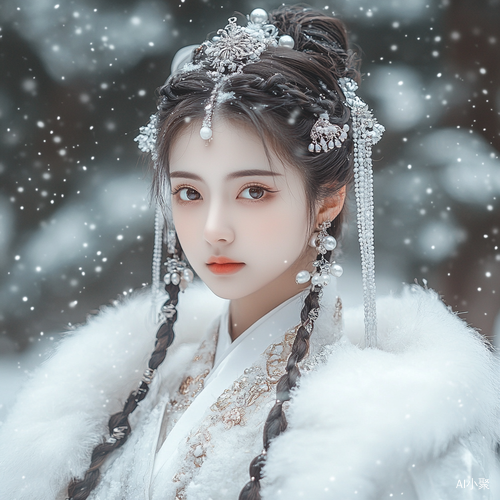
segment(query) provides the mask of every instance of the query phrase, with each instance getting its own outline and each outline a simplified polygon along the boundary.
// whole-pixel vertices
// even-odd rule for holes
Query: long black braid
[[[250,479],[240,492],[239,500],[261,500],[260,494],[262,473],[266,461],[267,451],[272,441],[287,429],[287,420],[283,408],[283,403],[291,399],[291,390],[297,386],[301,375],[299,364],[309,352],[309,340],[314,328],[314,323],[319,314],[321,290],[321,286],[311,286],[311,290],[305,299],[304,305],[301,311],[301,323],[297,331],[285,369],[285,373],[279,380],[276,387],[276,400],[266,419],[263,432],[263,452],[252,460],[249,470]],[[325,260],[330,260],[332,252],[327,252],[324,256]],[[316,259],[322,258],[320,253]],[[328,229],[331,235],[331,228]]]
[[[164,286],[169,298],[161,308],[165,315],[165,320],[158,329],[156,336],[155,347],[148,363],[148,368],[145,373],[138,389],[131,392],[126,401],[121,411],[112,415],[109,420],[108,427],[111,438],[95,447],[92,453],[90,465],[82,479],[73,479],[68,487],[68,500],[86,500],[93,489],[97,486],[100,475],[100,468],[109,454],[124,445],[132,431],[129,421],[129,416],[149,392],[149,385],[156,370],[164,360],[168,349],[172,344],[175,338],[174,325],[177,319],[177,310],[178,296],[180,289],[178,284],[169,283]],[[174,254],[169,255],[171,258],[181,253],[180,245],[177,239]]]

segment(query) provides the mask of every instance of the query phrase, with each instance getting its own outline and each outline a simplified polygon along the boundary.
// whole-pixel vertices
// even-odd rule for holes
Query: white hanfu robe
[[[255,456],[260,452],[262,437],[263,417],[269,410],[275,398],[274,386],[284,372],[283,365],[289,355],[295,329],[300,324],[300,313],[305,295],[301,293],[289,299],[261,318],[231,343],[228,330],[228,306],[224,311],[218,324],[217,344],[213,368],[205,379],[202,389],[171,430],[156,457],[153,475],[153,500],[169,498],[168,492],[175,489],[175,498],[186,498],[183,492],[192,476],[200,469],[209,450],[212,430],[227,432],[229,439],[235,440],[235,444],[254,441],[256,446],[251,446]],[[253,457],[248,449],[243,455],[242,465],[246,470]],[[259,414],[254,425],[250,430],[247,421],[251,412]],[[236,433],[236,426],[249,432],[242,432],[243,436],[229,436]]]
[[[309,354],[300,365],[302,376],[290,402],[284,405],[289,427],[269,446],[262,484],[262,499],[371,500],[398,498],[414,500],[495,500],[499,498],[498,463],[493,450],[499,438],[499,364],[482,338],[444,306],[434,292],[413,287],[400,296],[378,300],[378,349],[364,349],[362,309],[344,311],[333,287],[327,287],[311,339]],[[102,468],[98,485],[89,500],[236,500],[249,475],[249,462],[262,451],[262,431],[295,336],[304,295],[299,293],[256,322],[233,343],[228,343],[227,306],[213,299],[209,292],[194,287],[181,296],[175,342],[153,381],[149,393],[129,419],[133,431],[124,445],[109,456]],[[144,292],[100,313],[61,342],[57,352],[34,375],[0,431],[0,498],[11,500],[64,500],[71,477],[82,477],[89,464],[92,448],[107,436],[108,416],[120,410],[126,397],[138,385],[153,346],[157,326],[150,321],[150,295]],[[206,331],[200,343],[199,332]]]

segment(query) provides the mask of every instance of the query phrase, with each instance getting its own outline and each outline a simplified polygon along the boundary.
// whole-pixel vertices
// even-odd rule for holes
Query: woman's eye
[[[195,201],[201,199],[201,195],[195,190],[191,188],[182,188],[179,192],[179,196],[181,200],[186,201]]]
[[[257,186],[253,186],[243,190],[240,196],[247,199],[251,199],[255,200],[259,199],[263,197],[266,191],[264,188]]]

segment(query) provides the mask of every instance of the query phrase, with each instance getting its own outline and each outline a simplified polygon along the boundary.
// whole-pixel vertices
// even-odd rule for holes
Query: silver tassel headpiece
[[[364,305],[365,335],[365,347],[377,347],[376,291],[375,278],[374,243],[374,228],[373,224],[374,214],[373,188],[372,146],[380,140],[385,129],[373,116],[367,105],[355,92],[358,87],[357,83],[349,78],[340,78],[339,83],[346,99],[345,103],[351,110],[352,127],[354,144],[354,177],[358,232],[361,256]]]

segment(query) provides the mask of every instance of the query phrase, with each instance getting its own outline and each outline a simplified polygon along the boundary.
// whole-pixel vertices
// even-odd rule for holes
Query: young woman
[[[172,75],[161,89],[158,110],[139,138],[140,147],[153,153],[154,191],[158,201],[157,243],[162,243],[162,212],[166,217],[166,259],[163,269],[166,294],[158,292],[158,275],[163,262],[161,244],[155,247],[153,288],[99,313],[62,340],[56,354],[39,369],[2,428],[0,460],[2,499],[188,500],[227,499],[413,499],[488,498],[497,466],[494,451],[498,436],[498,375],[489,344],[455,315],[429,290],[413,288],[374,303],[373,247],[370,149],[384,131],[355,93],[358,74],[343,25],[335,18],[300,7],[285,7],[268,15],[258,8],[243,28],[234,19],[210,41],[181,51],[174,60]],[[333,283],[343,270],[333,261],[348,187],[352,180],[355,188],[365,291],[365,310],[343,311]],[[161,305],[160,326],[151,317],[151,301]],[[193,282],[194,272],[207,287]]]

